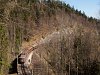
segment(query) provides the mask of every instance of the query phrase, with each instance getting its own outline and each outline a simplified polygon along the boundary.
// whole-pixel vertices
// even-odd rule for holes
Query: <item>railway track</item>
[[[21,65],[18,65],[18,75],[32,75],[32,70],[28,67],[23,64],[19,64]]]

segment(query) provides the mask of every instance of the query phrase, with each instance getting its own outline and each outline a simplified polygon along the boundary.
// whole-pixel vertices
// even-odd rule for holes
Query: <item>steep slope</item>
[[[87,74],[85,75],[99,74],[99,67],[94,66],[97,65],[99,66],[99,64],[95,62],[100,62],[99,56],[99,52],[100,52],[98,48],[100,46],[95,46],[98,45],[96,39],[95,42],[93,41],[95,40],[91,40],[92,38],[93,39],[94,37],[92,36],[98,36],[96,35],[95,35],[93,31],[89,30],[89,31],[84,30],[87,28],[83,29],[82,34],[81,36],[76,35],[81,33],[77,31],[74,31],[77,29],[71,28],[67,28],[65,29],[55,32],[48,36],[44,38],[43,42],[39,45],[38,43],[38,47],[35,52],[34,50],[33,59],[33,71],[36,71],[32,74],[38,75],[36,74],[47,75],[66,75],[64,74],[70,75],[68,74],[74,75],[72,74],[76,75],[78,72],[78,75],[83,75]],[[92,68],[95,68],[94,72],[92,72]],[[89,36],[90,39],[87,39],[88,36]],[[93,73],[96,71],[98,73]],[[92,42],[93,42],[96,44],[93,44]],[[90,40],[92,41],[91,42],[90,44]],[[86,34],[87,36],[85,36]],[[78,70],[77,68],[78,66]],[[79,49],[76,49],[77,48]]]
[[[41,3],[40,0],[13,0],[9,1],[5,0],[1,0],[0,3],[0,53],[0,75],[7,75],[10,62],[24,49],[31,46],[36,46],[37,44],[37,48],[34,52],[33,57],[33,69],[34,75],[39,75],[37,74],[44,75],[77,75],[98,75],[100,71],[99,65],[100,59],[100,54],[99,56],[100,50],[100,36],[99,32],[97,28],[100,24],[97,19],[90,18],[85,15],[85,14],[78,11],[66,4],[59,1],[53,0],[55,1],[47,0],[43,0]],[[41,68],[38,71],[37,68]]]

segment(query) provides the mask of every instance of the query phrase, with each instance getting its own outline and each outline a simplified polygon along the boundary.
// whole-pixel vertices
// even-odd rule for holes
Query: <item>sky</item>
[[[61,0],[65,2],[66,2],[66,3],[71,5],[73,7],[74,5],[74,8],[85,12],[86,15],[90,17],[91,16],[97,18],[99,18],[100,4],[100,0]]]

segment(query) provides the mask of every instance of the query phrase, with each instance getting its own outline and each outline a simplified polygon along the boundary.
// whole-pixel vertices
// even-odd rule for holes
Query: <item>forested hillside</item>
[[[33,65],[32,69],[34,70],[33,75],[100,75],[100,20],[96,19],[92,17],[87,17],[84,12],[79,11],[73,7],[58,0],[0,0],[0,75],[8,75],[9,69],[11,66],[10,64],[17,56],[22,50],[33,45],[37,42],[42,39],[46,39],[43,44],[39,45],[35,52],[34,50],[32,61],[33,59],[32,65]],[[41,67],[41,69],[37,70],[34,68],[38,68],[36,67]]]

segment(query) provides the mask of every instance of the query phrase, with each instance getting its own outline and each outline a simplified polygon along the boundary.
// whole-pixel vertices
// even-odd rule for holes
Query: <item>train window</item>
[[[30,58],[28,61],[30,62]]]

